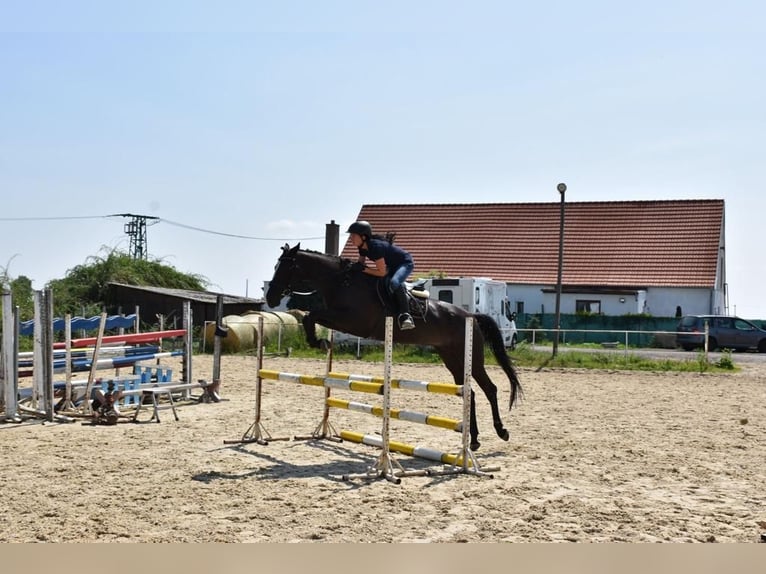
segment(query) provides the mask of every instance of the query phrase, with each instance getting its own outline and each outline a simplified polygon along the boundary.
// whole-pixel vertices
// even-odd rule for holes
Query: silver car
[[[692,350],[696,348],[704,348],[705,322],[708,326],[708,350],[722,349],[743,350],[754,349],[761,353],[766,352],[766,331],[749,321],[738,317],[714,315],[689,315],[684,317],[678,322],[676,340],[678,345],[686,350]]]

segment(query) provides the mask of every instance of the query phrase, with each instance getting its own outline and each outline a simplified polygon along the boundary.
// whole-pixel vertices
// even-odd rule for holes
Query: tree
[[[104,307],[109,283],[115,282],[133,285],[195,290],[205,290],[209,282],[204,276],[196,274],[185,274],[168,265],[163,264],[160,260],[135,259],[126,253],[115,250],[110,250],[101,256],[90,256],[85,263],[70,269],[64,278],[50,281],[47,286],[53,291],[54,315],[59,316],[69,313],[76,315],[91,316],[100,313]]]
[[[23,321],[33,318],[34,314],[34,294],[31,279],[22,275],[10,281],[10,289],[14,305],[19,306],[19,312],[20,320]]]
[[[10,275],[8,269],[15,255],[13,255],[5,267],[0,267],[0,285],[3,291],[9,290],[12,296],[13,304],[19,307],[20,320],[27,320],[33,317],[34,313],[34,306],[32,282],[28,277],[22,275],[14,279]],[[2,311],[0,308],[0,319],[2,316]]]

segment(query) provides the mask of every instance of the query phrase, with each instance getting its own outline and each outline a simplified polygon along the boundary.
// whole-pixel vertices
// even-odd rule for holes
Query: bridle
[[[288,273],[288,277],[281,295],[283,297],[290,295],[308,296],[316,293],[317,289],[306,292],[300,292],[293,289],[291,285],[294,271],[299,268],[295,257],[284,254],[278,259],[278,267],[282,265],[285,262],[289,262],[290,266]]]

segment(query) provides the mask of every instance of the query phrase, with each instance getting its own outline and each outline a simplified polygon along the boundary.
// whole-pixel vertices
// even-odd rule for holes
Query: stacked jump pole
[[[259,316],[257,333],[258,341],[256,348],[256,362],[258,374],[256,382],[255,411],[254,421],[248,428],[240,439],[228,440],[224,440],[224,444],[228,444],[257,443],[263,445],[267,445],[270,441],[277,440],[289,440],[280,438],[273,438],[263,425],[261,421],[261,413],[262,385],[260,374],[263,364],[264,349],[263,342],[263,318]]]
[[[217,394],[220,378],[214,385],[203,381],[192,382],[192,313],[190,301],[184,301],[182,310],[183,328],[140,333],[138,329],[138,313],[135,319],[135,333],[125,333],[121,326],[119,335],[104,335],[107,321],[106,313],[101,313],[97,336],[72,339],[72,318],[68,314],[64,320],[65,341],[54,343],[53,299],[50,290],[36,291],[34,295],[35,323],[26,325],[33,337],[33,351],[19,353],[19,324],[18,309],[13,308],[11,293],[4,289],[2,296],[2,345],[0,359],[0,419],[9,422],[22,422],[22,416],[41,417],[49,421],[72,422],[71,416],[92,416],[91,394],[98,386],[103,393],[106,386],[119,392],[116,400],[125,401],[124,405],[140,403],[140,393],[147,387],[156,387],[182,394],[182,400],[192,400],[192,389],[201,388],[205,402],[219,402]],[[182,355],[181,382],[170,381],[170,369],[159,367],[159,359]],[[163,338],[183,337],[183,348],[163,352],[161,344]],[[20,376],[32,376],[32,389],[19,390]],[[87,380],[72,381],[73,370],[87,371]],[[115,369],[115,377],[96,377],[99,369]],[[157,368],[141,367],[140,361],[157,359]],[[131,374],[119,376],[119,367],[132,367],[138,365]],[[54,373],[65,372],[65,381],[54,382]],[[63,400],[54,406],[57,391],[63,391]],[[75,398],[75,387],[80,396]]]
[[[274,440],[289,440],[289,437],[273,438],[262,424],[262,390],[263,380],[285,381],[324,388],[325,396],[322,419],[310,436],[297,438],[343,440],[380,447],[381,453],[365,473],[344,475],[343,480],[383,478],[398,484],[402,476],[462,473],[490,477],[495,468],[480,469],[478,462],[469,447],[470,441],[471,380],[472,360],[473,319],[467,318],[465,330],[465,366],[462,385],[393,379],[391,375],[393,362],[393,318],[386,319],[383,377],[337,373],[331,371],[332,344],[328,352],[325,376],[316,376],[277,372],[263,369],[262,322],[259,322],[259,342],[257,346],[257,370],[255,412],[255,420],[241,439],[223,441],[228,444],[253,442],[264,445]],[[426,447],[415,446],[390,440],[390,422],[392,418],[461,432],[461,445],[457,454],[450,454]],[[433,393],[460,396],[462,400],[462,420],[391,408],[391,389],[419,390]],[[349,410],[373,415],[382,419],[381,435],[368,435],[344,430],[337,432],[328,418],[331,408]],[[331,397],[332,388],[383,395],[383,403],[381,407]],[[407,471],[394,457],[393,452],[440,462],[450,468]]]

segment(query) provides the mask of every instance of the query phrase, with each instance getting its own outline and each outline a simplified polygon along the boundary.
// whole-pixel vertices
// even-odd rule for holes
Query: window
[[[521,315],[524,314],[524,302],[522,301],[517,301],[516,304],[516,311],[517,315]]]
[[[714,318],[712,325],[717,328],[725,329],[729,329],[733,328],[733,323],[731,318],[725,317]],[[740,328],[739,326],[736,328]]]
[[[576,312],[581,313],[588,313],[599,314],[601,313],[600,302],[599,300],[576,300]]]
[[[733,321],[733,328],[744,331],[751,331],[755,329],[755,326],[751,323],[742,319],[737,319]]]
[[[449,303],[453,303],[453,292],[450,290],[440,290],[438,293],[437,297],[439,301],[441,301]]]

